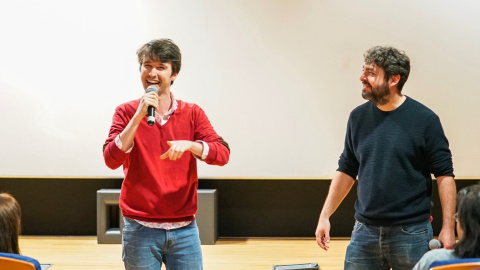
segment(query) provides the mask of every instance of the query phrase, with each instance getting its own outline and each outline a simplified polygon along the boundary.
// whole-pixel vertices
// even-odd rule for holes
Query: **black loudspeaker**
[[[318,263],[305,263],[307,264],[302,264],[284,265],[275,265],[272,270],[320,270]]]

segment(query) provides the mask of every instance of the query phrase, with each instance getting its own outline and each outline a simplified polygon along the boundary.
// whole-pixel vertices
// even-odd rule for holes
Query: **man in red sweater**
[[[121,189],[120,204],[125,223],[123,231],[123,260],[126,269],[160,269],[163,262],[168,270],[183,269],[202,269],[202,257],[198,230],[194,216],[197,210],[197,193],[198,181],[196,160],[198,159],[210,164],[223,166],[228,162],[230,151],[228,145],[214,130],[204,112],[198,105],[174,99],[170,89],[181,68],[181,54],[179,49],[169,38],[148,42],[137,51],[142,84],[145,90],[150,86],[158,88],[158,94],[153,91],[146,93],[139,99],[122,104],[116,108],[109,134],[104,146],[104,157],[106,165],[111,169],[115,169],[122,165],[125,176]],[[147,124],[147,109],[150,105],[155,108],[155,123],[151,126]]]

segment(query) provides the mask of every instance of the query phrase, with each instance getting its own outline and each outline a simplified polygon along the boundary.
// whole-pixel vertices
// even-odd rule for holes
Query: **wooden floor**
[[[257,270],[264,269],[271,270],[273,265],[284,265],[317,262],[322,270],[338,270],[343,269],[343,262],[346,249],[349,239],[333,239],[330,246],[330,250],[326,252],[318,247],[314,239],[297,239],[249,238],[247,239],[219,239],[215,245],[202,245],[204,264],[204,270]],[[96,237],[41,237],[21,236],[20,245],[22,254],[36,258],[41,263],[50,263],[55,264],[48,270],[83,270],[87,269],[98,270],[124,269],[121,259],[121,244],[97,244]]]

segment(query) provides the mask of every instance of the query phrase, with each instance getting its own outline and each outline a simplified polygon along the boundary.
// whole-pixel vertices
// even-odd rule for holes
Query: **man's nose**
[[[157,69],[156,68],[152,68],[149,72],[149,76],[154,77],[155,77],[157,73]]]

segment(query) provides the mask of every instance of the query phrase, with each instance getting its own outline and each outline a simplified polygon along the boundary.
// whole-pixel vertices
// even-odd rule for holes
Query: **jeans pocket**
[[[144,226],[132,219],[124,217],[124,225],[123,232],[131,232],[140,231],[144,229]]]
[[[418,235],[427,234],[428,232],[428,224],[425,222],[421,222],[423,223],[419,223],[411,224],[401,225],[402,231],[403,233],[411,235]]]
[[[363,226],[363,223],[362,223],[357,220],[356,220],[354,225],[352,233],[356,233],[360,231]]]

